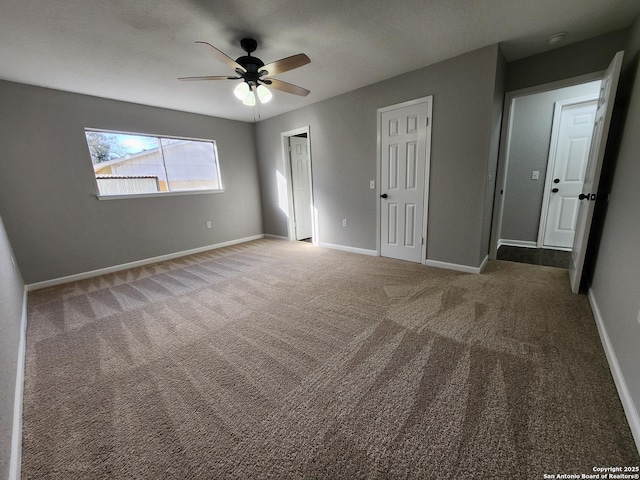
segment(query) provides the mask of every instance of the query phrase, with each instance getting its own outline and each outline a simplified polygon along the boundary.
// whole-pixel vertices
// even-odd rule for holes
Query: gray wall
[[[512,107],[511,138],[508,155],[507,179],[505,191],[501,239],[537,242],[538,234],[553,121],[554,103],[558,101],[581,97],[591,94],[597,96],[599,89],[599,81],[515,98]],[[539,180],[531,180],[532,170],[540,171]]]
[[[485,257],[483,233],[487,189],[488,157],[491,149],[492,117],[499,55],[497,44],[418,70],[258,123],[256,129],[265,233],[287,236],[287,219],[278,202],[278,172],[284,175],[280,133],[303,126],[310,125],[314,197],[319,219],[319,238],[320,242],[376,250],[376,190],[369,189],[369,181],[376,178],[377,109],[433,94],[433,117],[427,255],[429,259],[477,267],[480,259]],[[342,218],[348,219],[348,227],[342,227]]]
[[[509,63],[507,71],[506,84],[506,92],[511,91],[573,77],[606,69],[615,53],[625,49],[628,33],[628,29],[623,29],[599,36],[585,41],[559,48],[554,49],[544,53]]]
[[[23,302],[24,286],[19,270],[13,264],[11,259],[13,254],[4,227],[2,217],[0,217],[0,479],[8,478],[11,449],[12,429],[18,353]]]
[[[0,81],[0,209],[24,279],[27,284],[232,240],[262,233],[258,175],[252,124],[209,117]],[[84,127],[217,140],[224,193],[97,201],[94,176],[84,135]],[[212,221],[213,229],[206,229],[206,220]]]
[[[640,197],[637,192],[640,181],[640,77],[637,73],[637,67],[640,57],[640,16],[634,22],[629,42],[625,52],[624,80],[629,83],[629,92],[622,92],[622,101],[629,101],[625,122],[620,132],[612,132],[614,139],[620,134],[619,148],[616,158],[609,158],[609,144],[605,163],[615,161],[610,201],[607,206],[602,230],[600,234],[600,242],[591,285],[593,297],[597,304],[637,412],[640,412],[640,324],[638,318],[640,311],[639,287],[640,283]]]

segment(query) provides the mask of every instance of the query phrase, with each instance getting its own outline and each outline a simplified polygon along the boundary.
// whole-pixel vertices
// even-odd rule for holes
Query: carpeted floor
[[[613,383],[586,297],[570,293],[566,270],[493,260],[482,275],[463,274],[404,262],[319,248],[306,243],[262,240],[30,293],[29,298],[22,479],[342,479],[377,478],[540,479],[546,474],[591,474],[594,466],[639,465],[640,460]]]

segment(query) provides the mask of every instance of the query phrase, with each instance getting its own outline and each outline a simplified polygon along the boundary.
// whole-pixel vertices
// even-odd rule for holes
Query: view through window
[[[86,129],[85,133],[100,196],[142,194],[165,192],[211,190],[222,190],[215,140],[196,140]]]

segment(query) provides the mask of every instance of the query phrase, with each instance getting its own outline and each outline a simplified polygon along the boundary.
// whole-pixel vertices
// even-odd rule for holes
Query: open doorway
[[[509,93],[505,100],[505,120],[498,175],[499,188],[496,193],[494,232],[491,250],[492,258],[565,268],[569,265],[579,206],[579,196],[582,191],[594,122],[596,102],[600,89],[600,75],[596,74]]]
[[[309,126],[281,133],[289,200],[288,231],[290,240],[304,241],[318,245],[317,224],[313,198],[313,182]]]

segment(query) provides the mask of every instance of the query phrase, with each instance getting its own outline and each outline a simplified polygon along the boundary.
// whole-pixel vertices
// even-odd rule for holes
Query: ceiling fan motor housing
[[[243,50],[249,54],[256,50],[257,48],[257,41],[253,39],[247,38],[245,38],[240,41],[241,47]]]
[[[243,56],[236,59],[236,62],[246,69],[247,72],[257,73],[259,68],[264,67],[264,62],[258,58],[253,56]]]
[[[251,52],[255,51],[257,47],[257,40],[246,38],[241,40],[241,47],[247,54],[246,56],[242,56],[236,59],[236,62],[246,70],[240,74],[248,84],[255,86],[257,86],[259,80],[262,75],[259,74],[259,69],[265,65],[263,61],[256,57],[251,56]]]

